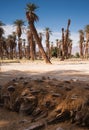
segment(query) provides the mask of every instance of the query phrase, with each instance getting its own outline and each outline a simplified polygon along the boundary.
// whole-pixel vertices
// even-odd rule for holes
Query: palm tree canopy
[[[16,33],[18,36],[19,38],[21,36],[22,32],[21,28],[24,24],[24,21],[22,20],[16,19],[18,20],[14,21],[14,25],[17,27],[16,32]]]
[[[14,25],[17,26],[23,27],[22,26],[24,25],[24,21],[22,20],[16,19],[18,20],[14,21]]]
[[[52,32],[49,27],[46,27],[45,30],[46,36],[46,40],[49,41],[50,34],[52,34]]]
[[[46,27],[45,30],[47,32],[49,32],[49,34],[52,34],[52,32],[49,27]]]
[[[26,9],[27,11],[31,12],[35,12],[35,10],[39,7],[33,3],[28,3]]]
[[[62,32],[64,32],[64,28],[62,28]]]
[[[5,25],[1,20],[0,22],[0,26],[4,26]]]
[[[39,20],[38,16],[34,13],[35,11],[38,7],[38,6],[33,3],[28,3],[26,9],[27,12],[26,13],[27,20],[30,22],[28,23],[33,22],[34,24],[34,21],[38,21]]]
[[[13,35],[9,34],[11,35],[8,35],[7,42],[8,46],[13,49],[16,45],[15,41],[14,43],[14,39]]]
[[[72,20],[68,19],[68,27],[70,25],[71,21]]]
[[[84,35],[84,32],[81,28],[78,32],[81,34],[79,35]]]
[[[89,25],[86,25],[85,28],[85,32],[88,33],[89,33]]]

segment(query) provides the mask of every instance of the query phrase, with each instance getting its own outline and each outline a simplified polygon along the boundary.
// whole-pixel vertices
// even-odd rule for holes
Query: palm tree
[[[23,55],[26,59],[26,39],[23,39]]]
[[[59,57],[59,39],[56,39],[56,43],[57,51],[57,57]]]
[[[72,45],[72,39],[69,38],[68,41],[68,58],[70,58],[72,54],[72,47],[73,43]]]
[[[89,25],[86,25],[85,28],[86,38],[85,51],[85,57],[88,58],[88,53],[89,41]]]
[[[18,37],[18,45],[19,57],[21,60],[22,56],[21,50],[22,51],[20,46],[21,44],[21,42],[20,38],[22,34],[22,26],[24,25],[24,21],[22,20],[16,19],[18,20],[14,21],[14,25],[16,26],[16,33]]]
[[[88,41],[89,43],[89,25],[86,25],[85,27],[86,37],[86,41]]]
[[[49,42],[50,34],[52,34],[52,32],[49,27],[47,27],[45,28],[46,38],[46,52],[48,57],[50,58],[50,51]]]
[[[68,45],[69,33],[69,28],[71,21],[69,18],[68,21],[66,32],[65,35],[64,44],[65,48],[64,46],[65,50],[64,48],[64,54],[65,58],[68,58]]]
[[[28,42],[29,46],[28,44],[30,51],[30,56],[32,61],[36,60],[35,59],[35,51],[34,53],[35,44],[32,32],[29,30],[27,32],[28,35],[27,36]]]
[[[2,41],[1,45],[2,43],[2,50],[4,51],[2,51],[4,55],[8,58],[9,58],[8,48],[7,43],[7,39],[4,37],[2,37],[1,43]]]
[[[83,52],[84,48],[83,48],[84,36],[84,31],[82,30],[77,31],[79,32],[79,40],[80,38],[79,43],[80,53],[80,57],[83,58]]]
[[[7,41],[9,49],[10,57],[12,60],[13,58],[13,56],[14,52],[13,52],[16,45],[16,43],[15,43],[13,35],[9,35]]]
[[[42,41],[43,33],[41,32],[39,32],[39,37],[42,44]],[[40,50],[38,50],[38,55],[40,60],[42,58]],[[38,49],[39,49],[39,48],[38,47]]]
[[[14,51],[14,57],[17,58],[17,51],[16,47],[17,49],[16,37],[16,32],[12,32],[13,42],[15,44]]]
[[[27,9],[26,15],[29,25],[30,30],[33,34],[37,44],[38,44],[39,49],[46,63],[51,63],[46,54],[42,45],[38,34],[34,24],[35,21],[38,21],[38,16],[34,13],[37,8],[38,8],[35,4],[31,3],[27,4],[27,6],[26,11]]]
[[[0,56],[2,60],[3,58],[3,42],[2,39],[3,41],[2,36],[4,33],[4,28],[3,30],[2,26],[5,25],[1,20],[0,23]]]
[[[61,60],[64,60],[64,54],[65,50],[64,37],[64,28],[62,28],[62,55]]]

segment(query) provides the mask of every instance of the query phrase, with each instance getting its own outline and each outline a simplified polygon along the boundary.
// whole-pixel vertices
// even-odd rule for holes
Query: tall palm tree
[[[69,28],[71,21],[72,20],[68,19],[68,22],[66,31],[65,36],[64,44],[65,48],[64,46],[65,49],[64,54],[65,58],[68,58],[68,45],[69,33]]]
[[[85,57],[88,58],[88,54],[89,44],[89,25],[86,25],[85,28],[86,38],[85,51]]]
[[[89,43],[89,25],[86,25],[85,28],[86,37],[86,41],[88,41]]]
[[[42,44],[43,33],[41,32],[39,32],[39,37]],[[40,60],[42,57],[40,50],[38,50],[38,55]],[[38,49],[39,49],[39,48],[38,47]]]
[[[52,34],[52,32],[49,27],[47,27],[45,28],[46,40],[46,52],[48,57],[50,58],[50,51],[49,42],[50,34]]]
[[[26,39],[23,39],[23,55],[26,59]]]
[[[38,17],[35,13],[35,11],[38,7],[34,4],[33,3],[29,3],[28,5],[27,3],[26,11],[27,9],[26,16],[29,24],[30,30],[33,34],[37,44],[38,44],[39,49],[46,63],[51,63],[46,54],[43,47],[38,34],[34,24],[35,21],[38,21]]]
[[[1,20],[0,23],[0,56],[2,60],[3,58],[3,42],[2,39],[3,41],[2,37],[4,33],[4,30],[2,26],[5,25]]]
[[[69,38],[68,41],[68,58],[70,58],[72,54],[72,48],[73,42],[72,44],[72,39]]]
[[[14,21],[14,25],[16,26],[16,33],[19,39],[21,37],[22,31],[22,26],[24,25],[24,21],[22,20],[16,19],[18,20]]]
[[[14,50],[14,57],[17,58],[17,49],[16,36],[16,32],[13,31],[12,33],[13,41],[14,45],[15,43]]]
[[[22,20],[16,19],[18,20],[14,21],[14,25],[16,26],[16,33],[18,37],[18,45],[19,57],[21,60],[22,56],[21,50],[22,51],[20,46],[21,44],[21,42],[20,38],[22,34],[22,26],[24,25],[24,21]]]
[[[59,39],[56,39],[56,43],[57,51],[57,57],[59,57]]]
[[[84,31],[82,30],[77,31],[79,32],[79,43],[80,53],[80,57],[83,58],[83,52],[84,48],[83,48],[84,36]]]
[[[64,28],[62,28],[62,52],[61,50],[62,54],[61,60],[64,60],[64,56],[65,52],[64,54],[65,50],[65,49],[64,36]]]
[[[27,34],[28,38],[27,36],[29,46],[30,52],[30,56],[32,61],[36,60],[35,59],[35,54],[34,50],[35,44],[32,32],[29,30],[27,32],[28,36]]]
[[[16,45],[16,43],[15,43],[13,35],[9,35],[7,41],[9,49],[10,57],[12,60],[13,58],[13,56],[14,52],[13,52]]]

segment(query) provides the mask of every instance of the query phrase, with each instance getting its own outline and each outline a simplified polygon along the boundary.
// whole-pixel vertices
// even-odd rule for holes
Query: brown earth
[[[47,65],[40,63],[36,62],[36,63],[4,64],[1,67],[0,80],[1,92],[0,115],[0,130],[31,130],[33,126],[34,128],[32,129],[41,130],[49,130],[47,129],[56,130],[88,130],[89,128],[89,83],[88,79],[89,75],[89,63],[85,61],[81,61],[73,62],[68,61],[66,62],[53,62],[53,65]],[[11,94],[9,91],[10,89],[14,90]]]

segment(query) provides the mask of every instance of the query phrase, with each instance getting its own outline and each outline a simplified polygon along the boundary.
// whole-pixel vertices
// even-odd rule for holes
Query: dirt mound
[[[31,78],[27,78],[19,77],[21,78],[16,78],[12,80],[5,85],[4,86],[0,86],[0,106],[1,106],[8,109],[9,110],[14,111],[22,115],[25,115],[30,117],[29,121],[30,126],[26,129],[25,129],[26,125],[25,127],[24,125],[24,130],[39,130],[41,129],[43,130],[48,128],[49,126],[50,125],[57,124],[68,121],[69,122],[72,124],[75,124],[84,128],[85,127],[89,128],[89,84],[88,82],[72,80],[68,81],[59,81],[55,79],[52,79],[43,77],[40,79],[32,80]],[[61,129],[63,128],[59,128],[59,130]]]

